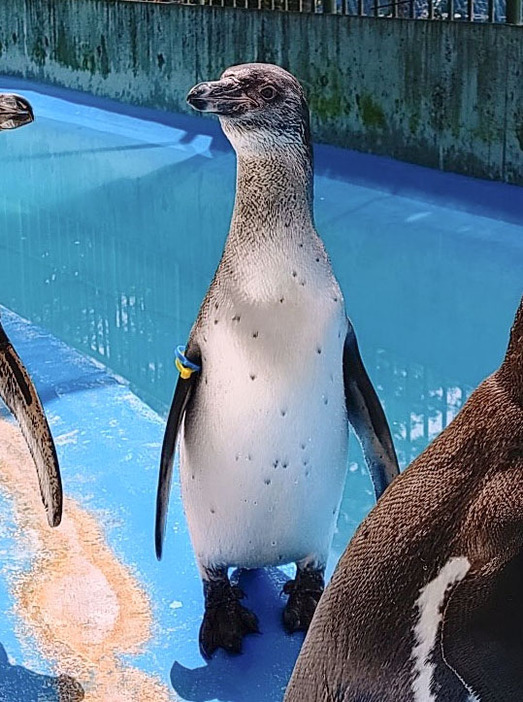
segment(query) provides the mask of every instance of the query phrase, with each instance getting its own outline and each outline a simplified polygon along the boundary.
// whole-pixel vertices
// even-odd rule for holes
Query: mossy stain
[[[44,40],[40,37],[36,38],[31,51],[31,57],[34,63],[35,63],[39,66],[44,66],[46,62],[47,54],[45,49]]]
[[[368,94],[362,94],[357,101],[362,122],[365,127],[372,129],[384,129],[386,126],[386,120],[384,111],[378,103]]]
[[[414,112],[410,115],[409,122],[409,130],[412,135],[416,134],[418,130],[420,122],[420,116],[419,112]]]
[[[520,148],[523,152],[523,119],[516,127],[515,131],[516,135],[519,145]]]

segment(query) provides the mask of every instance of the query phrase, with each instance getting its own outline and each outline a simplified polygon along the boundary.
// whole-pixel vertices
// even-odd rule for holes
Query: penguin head
[[[34,121],[34,116],[32,108],[29,102],[24,98],[19,95],[0,93],[0,131],[15,129],[30,123]]]
[[[274,64],[250,63],[231,67],[226,70],[218,81],[199,83],[188,93],[187,102],[198,111],[218,114],[224,131],[237,152],[264,155],[278,149],[300,146],[310,151],[309,111],[301,84],[288,72]]]

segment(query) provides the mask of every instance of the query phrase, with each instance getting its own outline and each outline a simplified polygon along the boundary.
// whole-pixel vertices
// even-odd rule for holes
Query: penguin
[[[358,529],[338,565],[318,607],[285,694],[283,702],[517,702],[523,698],[523,297],[512,328],[507,353],[499,369],[476,389],[453,421],[390,487]]]
[[[63,501],[61,477],[55,446],[46,417],[35,387],[20,358],[13,347],[0,321],[0,397],[18,422],[36,467],[41,495],[49,525],[56,528],[61,522]],[[0,98],[0,131],[15,129],[30,123],[34,120],[33,109],[26,99],[17,95],[1,93]]]
[[[34,121],[34,114],[31,104],[23,97],[15,94],[5,93],[0,93],[0,131],[12,130],[28,124]]]
[[[181,489],[189,530],[203,584],[205,610],[199,636],[201,654],[207,659],[220,647],[231,653],[241,653],[243,636],[259,631],[257,616],[239,603],[244,594],[228,578],[229,567],[250,569],[296,562],[296,577],[284,586],[289,598],[282,616],[287,631],[306,630],[324,588],[324,572],[346,477],[349,420],[361,442],[377,498],[398,473],[398,464],[386,417],[361,360],[354,329],[346,314],[343,295],[313,221],[313,169],[308,107],[300,83],[286,71],[274,65],[255,63],[229,67],[218,81],[200,83],[190,91],[186,100],[196,111],[216,114],[237,155],[237,181],[234,211],[223,255],[185,346],[177,350],[178,379],[164,437],[158,486],[155,535],[157,558],[161,558],[176,442],[179,438]]]

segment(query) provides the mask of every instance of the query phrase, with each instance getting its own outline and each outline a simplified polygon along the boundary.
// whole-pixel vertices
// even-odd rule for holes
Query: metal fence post
[[[507,0],[506,5],[506,22],[509,24],[519,25],[523,24],[522,11],[522,0]]]

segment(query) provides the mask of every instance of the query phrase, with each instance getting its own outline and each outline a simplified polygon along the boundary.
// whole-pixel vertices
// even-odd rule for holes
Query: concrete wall
[[[256,60],[277,63],[291,70],[303,82],[309,97],[316,140],[472,175],[523,184],[523,28],[513,26],[329,16],[102,0],[10,0],[0,3],[0,72],[87,91],[126,102],[180,112],[186,111],[185,94],[197,81],[216,78],[230,64]]]

